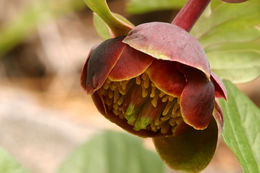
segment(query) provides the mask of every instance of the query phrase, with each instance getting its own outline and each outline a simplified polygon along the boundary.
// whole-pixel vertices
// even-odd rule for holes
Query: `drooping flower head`
[[[172,24],[157,22],[142,24],[135,27],[118,20],[120,24],[108,24],[110,26],[110,31],[114,37],[103,42],[91,51],[82,71],[81,82],[82,86],[92,97],[94,102],[101,114],[124,129],[139,136],[146,137],[153,137],[156,148],[161,156],[172,168],[190,171],[198,171],[204,168],[208,164],[214,153],[223,124],[222,112],[215,98],[226,98],[226,92],[223,84],[216,75],[211,72],[209,63],[206,57],[203,49],[197,40],[190,35],[186,30],[176,25]],[[120,34],[116,34],[119,27]]]

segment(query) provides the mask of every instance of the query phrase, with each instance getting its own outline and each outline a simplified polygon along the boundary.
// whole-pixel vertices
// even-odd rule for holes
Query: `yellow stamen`
[[[176,125],[175,119],[170,119],[169,122],[169,124],[173,127],[177,126]]]
[[[154,95],[156,96],[152,99],[151,104],[155,107],[157,107],[158,95]]]
[[[166,102],[168,100],[168,96],[167,95],[162,98],[162,102]]]
[[[166,121],[170,119],[170,116],[163,116],[165,117],[161,117],[160,119],[162,122]]]
[[[166,94],[165,93],[164,94],[161,90],[159,95],[160,99],[162,97]]]
[[[174,100],[174,97],[170,96],[169,95],[169,100],[170,102]]]
[[[150,97],[153,98],[155,96],[156,92],[156,88],[154,87],[152,87]]]
[[[121,96],[118,101],[119,102],[117,102],[119,106],[122,105],[122,104],[124,100],[124,96]]]
[[[172,102],[168,102],[164,109],[162,114],[163,116],[167,115],[172,105]]]
[[[119,88],[119,93],[122,95],[126,95],[126,90],[124,90],[121,88]]]
[[[112,103],[112,99],[107,99],[106,104],[109,106],[111,106],[113,102]]]
[[[142,77],[143,80],[147,80],[148,78],[148,77],[144,72],[141,77]]]
[[[162,134],[166,134],[169,130],[170,128],[169,124],[166,123],[162,125],[161,128],[161,132]]]
[[[106,91],[109,87],[109,83],[107,82],[106,81],[103,87]]]
[[[144,88],[147,88],[145,89],[149,88],[149,80],[147,79],[148,80],[144,80],[143,83]]]
[[[109,99],[112,99],[113,97],[113,91],[111,90],[109,90],[108,95]]]
[[[115,82],[114,82],[110,85],[110,89],[113,91],[116,89],[118,84]]]
[[[173,109],[172,108],[172,113],[171,117],[176,117],[177,114],[176,114],[178,110],[179,106],[179,104],[175,103]]]
[[[142,97],[146,97],[148,94],[148,90],[142,86]]]
[[[118,110],[118,108],[119,108],[117,104],[113,104],[113,108],[114,110]]]
[[[139,85],[141,84],[141,81],[140,76],[137,76],[136,79],[136,84]]]
[[[128,80],[124,81],[121,81],[120,84],[123,90],[125,90],[127,86]]]
[[[176,124],[179,125],[181,124],[183,120],[182,121],[182,117],[181,119],[180,117],[176,119]]]
[[[120,96],[119,92],[120,91],[116,90],[114,92],[114,98],[113,102],[116,103]]]

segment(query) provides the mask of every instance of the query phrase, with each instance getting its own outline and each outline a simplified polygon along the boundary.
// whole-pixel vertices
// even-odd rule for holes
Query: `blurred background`
[[[80,86],[80,73],[90,48],[102,41],[97,35],[93,25],[92,13],[84,4],[82,0],[0,0],[0,146],[10,153],[25,168],[34,173],[54,173],[72,150],[95,134],[105,129],[121,130],[98,113],[91,100],[90,96],[86,94]],[[125,9],[127,0],[107,0],[111,10],[125,16],[135,24],[152,21],[170,21],[178,10],[158,10],[141,14],[129,15]],[[242,172],[239,164],[229,149],[221,142],[217,153],[207,169],[202,172],[209,173],[221,172],[226,173],[238,173]],[[260,107],[260,78],[253,81],[253,82],[239,85],[240,89],[248,95],[256,104]],[[153,150],[153,146],[150,139],[144,139],[145,146]]]

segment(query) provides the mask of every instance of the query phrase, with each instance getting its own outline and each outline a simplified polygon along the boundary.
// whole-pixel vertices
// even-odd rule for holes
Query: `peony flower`
[[[221,109],[216,100],[218,98],[227,98],[226,90],[221,80],[210,70],[210,66],[203,49],[197,40],[191,36],[188,32],[199,16],[207,5],[209,0],[198,1],[194,0],[190,0],[179,14],[178,18],[172,24],[156,22],[142,24],[135,27],[111,17],[115,24],[108,24],[111,26],[110,31],[113,38],[106,40],[96,47],[91,50],[82,71],[81,80],[81,84],[88,94],[91,94],[94,102],[100,113],[112,122],[131,133],[143,137],[152,137],[156,148],[161,157],[171,168],[194,172],[199,171],[206,167],[213,156],[223,127],[223,118]],[[91,6],[92,1],[86,0]],[[193,9],[195,2],[198,5]],[[189,14],[187,9],[192,9]],[[182,16],[185,20],[181,20]]]

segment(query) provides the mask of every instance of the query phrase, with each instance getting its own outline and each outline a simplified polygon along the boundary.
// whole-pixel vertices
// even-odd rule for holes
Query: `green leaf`
[[[106,24],[101,17],[100,17],[95,13],[93,13],[93,20],[96,32],[97,32],[100,37],[104,40],[111,38],[111,36],[109,28]]]
[[[108,39],[113,37],[113,34],[111,34],[111,31],[109,27],[104,21],[104,20],[95,13],[93,13],[93,19],[95,28],[99,36],[104,40]],[[120,20],[132,26],[135,26],[127,20],[127,19],[120,15],[116,13],[113,13],[114,16]]]
[[[238,4],[232,4],[224,3],[219,0],[213,0],[210,7],[208,9],[198,21],[191,32],[200,42],[204,48],[211,65],[211,69],[221,78],[230,80],[236,83],[247,82],[254,79],[260,75],[260,28],[259,30],[260,22],[260,0],[250,0],[250,1]]]
[[[165,168],[162,162],[156,153],[148,150],[143,147],[142,140],[136,137],[117,132],[107,131],[103,133],[95,136],[84,144],[77,148],[65,161],[61,166],[58,172],[61,173],[126,173],[165,173]]]
[[[127,34],[133,27],[133,25],[129,25],[130,22],[125,22],[123,21],[128,19],[126,19],[122,20],[116,17],[110,10],[106,2],[106,0],[84,0],[84,1],[89,8],[94,12],[101,18],[102,18],[104,22],[108,25],[115,37],[116,36],[122,36],[127,35]]]
[[[2,149],[0,149],[0,172],[3,173],[30,173],[27,170],[23,169],[17,161],[5,151]]]
[[[128,13],[134,14],[138,14],[152,11],[159,10],[163,10],[176,8],[180,8],[184,5],[187,0],[130,0],[128,4],[127,5],[127,9]]]
[[[225,143],[229,146],[236,156],[241,164],[244,173],[256,173],[260,172],[260,115],[260,111],[254,103],[240,91],[229,81],[223,81],[227,89],[228,95],[228,103],[222,99],[220,102],[224,115],[224,123],[223,136]]]
[[[227,79],[232,81],[238,83],[246,82],[254,79],[257,78],[260,73],[260,50],[256,50],[248,48],[249,49],[243,48],[239,49],[239,46],[238,46],[232,50],[224,50],[228,48],[223,48],[222,50],[214,51],[210,51],[206,54],[210,62],[211,68],[211,70],[223,79]]]

